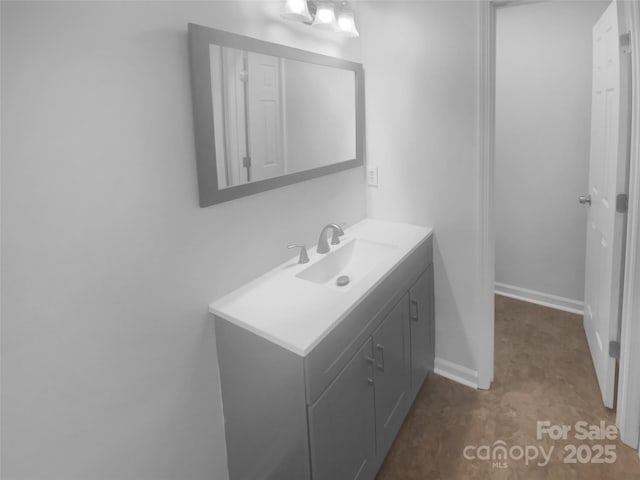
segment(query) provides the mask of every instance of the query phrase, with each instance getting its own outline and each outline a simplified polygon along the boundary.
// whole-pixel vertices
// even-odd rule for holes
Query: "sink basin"
[[[394,245],[359,239],[351,239],[339,248],[332,251],[319,261],[299,272],[295,277],[319,284],[325,284],[340,289],[345,289],[347,285],[352,285],[365,276],[398,247]],[[349,277],[349,283],[344,286],[336,285],[336,279],[344,276]]]
[[[403,260],[431,236],[431,229],[417,226],[366,219],[346,229],[339,245],[333,245],[328,254],[319,254],[310,250],[310,263],[299,265],[297,257],[292,258],[255,279],[220,298],[210,305],[210,311],[217,316],[248,330],[300,356],[304,357],[330,333],[367,295],[377,285],[384,281]],[[336,285],[337,278],[343,275],[349,276],[349,283],[343,286]]]

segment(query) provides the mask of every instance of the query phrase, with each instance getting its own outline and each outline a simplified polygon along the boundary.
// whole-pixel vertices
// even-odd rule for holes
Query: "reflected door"
[[[283,175],[285,171],[284,164],[284,152],[281,59],[277,57],[248,52],[247,98],[248,102],[248,139],[250,164],[249,173],[249,181],[256,181]]]

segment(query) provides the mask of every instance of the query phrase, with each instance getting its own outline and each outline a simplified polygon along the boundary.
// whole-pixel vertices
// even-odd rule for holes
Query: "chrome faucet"
[[[317,253],[323,254],[329,252],[330,248],[327,239],[326,233],[328,229],[333,229],[331,244],[336,245],[340,243],[340,236],[344,235],[344,231],[341,225],[332,223],[326,225],[321,231],[317,246]]]

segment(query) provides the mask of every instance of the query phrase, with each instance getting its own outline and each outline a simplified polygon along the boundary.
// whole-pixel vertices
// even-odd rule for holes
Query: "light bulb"
[[[285,10],[281,13],[281,17],[290,20],[298,21],[303,22],[310,23],[313,19],[308,9],[307,0],[286,0],[285,5]]]
[[[355,37],[360,36],[356,28],[355,23],[354,16],[353,12],[347,11],[342,11],[338,16],[337,22],[338,26],[338,31],[344,35],[348,37]]]
[[[313,26],[323,29],[330,30],[336,30],[336,19],[334,10],[333,5],[329,3],[322,2],[318,3],[314,21]]]

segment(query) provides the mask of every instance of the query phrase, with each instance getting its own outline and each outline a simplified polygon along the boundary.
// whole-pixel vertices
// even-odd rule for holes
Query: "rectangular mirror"
[[[200,203],[203,207],[362,165],[363,161],[364,123],[363,72],[360,64],[196,25],[189,24],[195,131]]]

